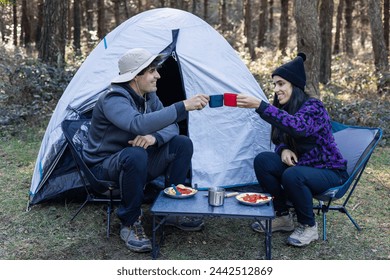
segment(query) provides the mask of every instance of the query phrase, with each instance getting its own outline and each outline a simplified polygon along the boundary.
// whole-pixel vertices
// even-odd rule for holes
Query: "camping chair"
[[[115,202],[120,202],[120,193],[119,188],[115,182],[102,180],[96,178],[82,158],[82,150],[86,142],[91,120],[89,119],[80,119],[78,120],[64,120],[62,123],[62,128],[65,138],[74,160],[79,174],[87,194],[86,199],[71,219],[71,221],[74,219],[88,202],[103,202],[107,203],[107,238],[110,236],[110,223],[113,204]]]
[[[359,226],[351,216],[346,207],[348,202],[356,187],[373,152],[382,137],[382,130],[379,128],[371,128],[355,126],[349,126],[336,122],[332,122],[332,128],[335,139],[339,149],[343,156],[347,161],[347,170],[349,177],[343,185],[333,187],[322,193],[314,196],[319,202],[319,204],[313,208],[322,212],[323,224],[323,240],[326,240],[326,215],[329,210],[336,210],[347,215],[350,220],[359,231],[362,229]],[[344,201],[341,205],[330,205],[335,200],[343,198],[346,194],[347,195]]]

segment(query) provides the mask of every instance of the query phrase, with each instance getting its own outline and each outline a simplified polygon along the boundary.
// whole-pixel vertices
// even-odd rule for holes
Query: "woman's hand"
[[[288,149],[284,149],[281,154],[281,158],[282,162],[288,165],[289,166],[295,166],[298,161],[298,159],[295,153],[292,151]]]
[[[261,104],[261,100],[253,96],[248,95],[241,93],[237,95],[237,107],[246,108],[255,108],[255,109],[259,108],[260,104]]]

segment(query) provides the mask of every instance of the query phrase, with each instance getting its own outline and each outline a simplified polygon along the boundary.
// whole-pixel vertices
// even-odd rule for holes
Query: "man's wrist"
[[[189,104],[186,103],[189,103],[184,100],[183,103],[186,111],[189,111]]]

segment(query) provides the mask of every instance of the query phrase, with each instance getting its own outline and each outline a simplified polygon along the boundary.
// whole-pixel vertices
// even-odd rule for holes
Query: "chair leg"
[[[81,205],[77,211],[73,216],[70,221],[73,221],[75,218],[80,212],[84,207],[89,200],[90,200],[88,195],[85,201],[84,201],[82,205]]]
[[[326,234],[327,234],[326,229],[326,212],[324,211],[322,212],[323,220],[323,240],[325,241],[327,239]]]
[[[359,231],[361,231],[361,228],[360,227],[352,217],[349,213],[345,207],[344,206],[342,212],[346,214],[350,220],[354,225],[357,229]]]
[[[318,201],[319,205],[318,203],[318,210],[317,215],[319,215],[321,210],[323,207],[324,203],[322,201]]]
[[[112,191],[110,188],[110,199],[108,203],[107,212],[107,238],[109,238],[110,234],[111,215],[113,202],[113,200],[112,196],[113,197]]]
[[[329,210],[330,205],[330,201],[327,205],[325,203],[321,202],[321,208],[317,210],[320,211],[321,209],[322,215],[323,233],[323,240],[325,241],[327,238],[327,219],[326,215]]]
[[[112,205],[108,204],[107,211],[107,238],[111,237],[110,236],[110,224],[111,220],[110,222],[111,218],[111,206]]]

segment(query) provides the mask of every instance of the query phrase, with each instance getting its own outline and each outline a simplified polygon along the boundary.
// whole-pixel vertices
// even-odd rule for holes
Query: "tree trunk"
[[[85,33],[86,29],[86,16],[85,16],[87,12],[86,11],[86,1],[84,0],[85,1],[80,1],[81,3],[79,4],[80,8],[80,26],[82,31],[84,31],[83,33]],[[82,34],[81,36],[85,36],[86,35]]]
[[[307,81],[306,90],[310,95],[320,97],[319,88],[319,72],[321,44],[320,37],[320,32],[317,13],[317,1],[311,0],[295,0],[294,15],[297,27],[297,41],[298,51],[306,53],[307,59],[305,63],[305,68]]]
[[[333,0],[322,0],[320,6],[320,15],[319,20],[320,24],[319,24],[321,31],[321,41],[320,64],[320,68],[319,81],[324,84],[327,84],[331,78],[331,64],[332,56],[331,58],[332,38],[333,14],[334,5]]]
[[[76,54],[79,55],[81,54],[80,50],[81,46],[81,17],[80,10],[81,12],[80,4],[81,6],[80,1],[77,1],[77,0],[73,2],[73,10],[74,14],[73,19],[74,17],[73,23],[74,27],[73,32],[73,44]]]
[[[122,3],[124,3],[125,17],[126,21],[129,17],[130,19],[130,11],[129,6],[126,0]]]
[[[260,3],[259,19],[258,32],[257,47],[265,46],[264,45],[266,40],[265,40],[268,24],[267,18],[268,14],[268,0],[261,0]]]
[[[43,7],[43,15],[44,21],[42,27],[42,35],[39,46],[39,57],[42,61],[54,66],[61,68],[64,66],[65,58],[66,30],[67,1],[59,0],[46,0]]]
[[[353,5],[352,0],[345,0],[345,27],[344,31],[345,37],[344,35],[345,41],[345,52],[346,52],[348,56],[352,57],[354,52],[353,51],[353,19],[352,15],[353,9]]]
[[[333,54],[339,54],[340,52],[340,36],[342,28],[342,17],[344,4],[344,0],[340,0],[339,3],[337,11],[336,25],[335,40],[334,45]]]
[[[114,0],[114,14],[115,22],[116,26],[120,25],[121,21],[120,16],[120,1],[122,0]]]
[[[92,31],[94,28],[93,29],[94,15],[94,0],[86,0],[86,19],[87,29],[88,31]]]
[[[370,21],[371,29],[372,37],[371,35],[374,55],[374,61],[375,65],[376,73],[378,77],[378,92],[383,93],[388,92],[390,88],[390,78],[388,57],[388,53],[385,44],[383,29],[381,18],[381,13],[380,0],[370,0],[369,3],[368,10]]]
[[[279,50],[281,51],[282,55],[286,55],[286,51],[288,40],[288,29],[289,23],[288,25],[289,19],[289,0],[281,0],[281,11],[280,24],[279,43]]]
[[[184,0],[177,0],[177,6],[175,6],[179,9],[186,11],[186,7],[185,2]]]
[[[250,56],[253,61],[255,58],[255,52],[252,37],[253,39],[252,32],[252,18],[251,14],[252,6],[252,0],[246,0],[245,3],[244,10],[245,8],[244,15],[244,25],[245,25],[244,29],[244,33],[246,38],[246,47],[248,47]]]
[[[12,1],[13,9],[13,42],[14,46],[16,46],[18,45],[17,34],[18,20],[17,13],[17,9],[16,0],[14,0]]]
[[[384,14],[383,18],[384,18],[383,22],[384,30],[384,34],[385,44],[388,52],[390,52],[389,40],[390,30],[390,19],[389,21],[390,14],[390,0],[384,0]]]
[[[274,26],[273,13],[274,2],[275,1],[271,0],[269,2],[269,30],[273,30]]]
[[[178,8],[176,6],[178,5],[178,1],[176,0],[170,0],[169,3],[170,1],[169,6],[169,7],[174,8]]]
[[[219,1],[220,19],[221,25],[221,29],[223,32],[227,30],[227,9],[226,0],[221,0]]]
[[[72,40],[72,36],[73,18],[73,12],[72,14],[73,9],[71,7],[71,0],[67,1],[66,0],[67,6],[67,20],[68,18],[67,27],[67,34],[66,38],[68,39],[68,43],[71,44]]]
[[[43,4],[43,0],[38,0],[37,7],[38,12],[37,19],[37,24],[35,34],[35,38],[36,46],[37,50],[39,48],[39,44],[41,40],[42,29],[43,23],[43,11],[44,7]]]
[[[4,11],[4,6],[2,5],[0,5],[0,12],[1,10],[0,19],[0,29],[2,42],[4,43],[6,42],[6,38],[5,33],[6,35],[6,29],[5,27],[6,25],[4,21],[5,21],[4,16],[5,12]]]
[[[381,13],[380,0],[370,0],[369,3],[369,8],[368,10],[370,21],[372,37],[372,42],[374,54],[374,58],[376,69],[377,71],[388,70],[388,57],[384,41],[384,33],[381,18]]]
[[[31,24],[29,18],[30,18],[28,13],[27,4],[27,0],[22,0],[22,10],[21,27],[21,31],[20,42],[24,42],[23,43],[26,48],[31,42]]]
[[[365,47],[366,40],[368,36],[368,31],[369,21],[367,13],[367,0],[360,0],[360,10],[359,14],[360,18],[360,44],[362,48],[366,48]]]
[[[203,17],[206,22],[208,18],[208,0],[204,0],[204,17]]]
[[[157,2],[161,3],[159,5],[161,6],[158,6],[162,8],[165,7],[165,0],[160,0]]]
[[[193,0],[192,3],[192,9],[191,10],[192,14],[196,14],[196,1]]]
[[[104,0],[98,0],[98,23],[97,21],[98,29],[97,34],[100,39],[103,39],[106,34],[105,17],[105,9],[106,9]]]

